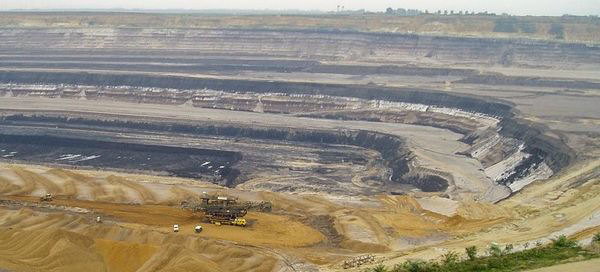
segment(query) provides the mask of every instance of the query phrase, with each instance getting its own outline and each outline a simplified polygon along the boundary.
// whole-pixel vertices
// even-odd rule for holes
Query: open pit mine
[[[0,27],[0,271],[273,271],[360,271],[376,263],[390,265],[412,258],[437,258],[446,252],[474,245],[484,248],[492,243],[513,244],[517,250],[562,234],[584,241],[600,228],[600,46],[592,43],[520,38],[477,37],[340,30],[243,28],[233,25],[220,28],[146,28],[135,25],[89,26],[23,26]],[[210,197],[228,205],[227,197],[250,203],[269,203],[269,209],[244,209],[238,219],[206,220],[208,215],[180,207]]]

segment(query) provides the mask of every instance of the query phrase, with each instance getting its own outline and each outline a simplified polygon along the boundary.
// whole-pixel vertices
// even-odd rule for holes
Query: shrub
[[[459,257],[457,253],[454,251],[450,251],[442,255],[442,261],[444,265],[453,264],[458,262],[459,261]]]
[[[502,251],[500,247],[496,244],[493,244],[489,247],[488,252],[491,256],[498,257],[502,255]]]
[[[600,243],[600,232],[597,233],[593,236],[592,241],[596,243]]]
[[[472,261],[476,259],[477,257],[477,247],[475,246],[472,246],[465,248],[466,253],[469,259],[470,260]]]
[[[598,252],[587,249],[583,249],[577,246],[573,246],[574,241],[570,240],[565,237],[558,237],[555,241],[562,246],[545,246],[509,253],[509,251],[514,251],[511,244],[501,247],[494,243],[490,246],[488,250],[492,256],[486,256],[476,257],[476,247],[469,247],[464,250],[473,254],[468,254],[470,260],[464,259],[457,259],[457,255],[454,251],[443,255],[443,259],[439,262],[433,261],[411,260],[397,265],[387,271],[394,272],[493,272],[525,271],[542,267],[546,267],[576,259],[587,259],[600,257]],[[370,272],[379,270],[369,270]]]
[[[508,244],[505,246],[504,253],[505,254],[509,254],[513,251],[514,247],[512,244]]]
[[[388,271],[386,267],[383,265],[381,264],[372,269],[372,272],[386,272]]]
[[[558,248],[572,248],[577,247],[577,242],[573,240],[569,239],[564,235],[561,235],[554,239],[552,239],[551,238],[553,247]]]
[[[394,268],[393,272],[426,272],[433,271],[436,269],[433,267],[438,265],[434,263],[430,263],[420,260],[409,260]]]

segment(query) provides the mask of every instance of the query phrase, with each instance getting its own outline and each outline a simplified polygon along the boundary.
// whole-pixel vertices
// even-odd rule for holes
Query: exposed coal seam
[[[435,179],[430,176],[421,177],[417,176],[403,177],[410,171],[408,164],[411,157],[410,152],[401,138],[391,135],[367,131],[356,131],[336,132],[302,129],[280,128],[265,128],[225,125],[203,124],[194,125],[177,123],[166,123],[111,120],[104,120],[48,116],[26,116],[19,114],[4,117],[0,119],[0,124],[19,125],[50,123],[54,125],[82,125],[89,129],[95,127],[109,127],[125,129],[134,129],[148,131],[171,132],[181,134],[219,136],[228,137],[302,142],[317,144],[329,144],[352,145],[374,150],[380,152],[388,167],[392,169],[393,176],[389,179],[395,182],[411,184],[424,191],[445,190],[448,186],[448,182],[443,179]]]
[[[500,134],[504,136],[521,140],[527,144],[525,152],[541,156],[551,169],[556,173],[573,161],[574,153],[564,142],[544,135],[545,128],[515,118],[510,105],[477,98],[447,94],[430,90],[386,88],[381,87],[333,84],[306,83],[273,82],[242,80],[221,80],[167,76],[139,75],[111,75],[95,73],[45,72],[12,72],[0,73],[0,82],[26,83],[33,84],[39,83],[110,86],[128,85],[135,86],[186,89],[198,89],[205,88],[230,92],[254,92],[258,93],[273,92],[280,92],[296,94],[318,94],[345,97],[353,97],[372,100],[382,100],[415,103],[462,109],[467,111],[478,112],[502,118]],[[528,169],[530,163],[535,163],[532,159],[522,161],[518,169]],[[518,177],[514,175],[511,179]],[[467,139],[471,141],[476,139]]]
[[[295,66],[281,65],[276,63],[270,64],[179,64],[162,65],[153,63],[135,64],[127,63],[120,59],[110,59],[120,63],[95,63],[87,58],[75,61],[84,61],[88,63],[68,62],[64,63],[60,62],[53,63],[49,62],[15,62],[7,61],[3,58],[0,62],[0,67],[17,68],[77,69],[111,70],[116,71],[135,71],[158,72],[189,73],[214,72],[237,72],[244,71],[290,73],[294,72],[317,73],[330,73],[348,75],[393,75],[416,76],[458,76],[467,77],[452,82],[456,83],[471,84],[547,87],[571,89],[600,89],[600,83],[591,82],[582,80],[568,80],[550,79],[535,77],[526,77],[499,75],[480,75],[478,71],[471,69],[404,67],[391,65],[379,66],[322,65]],[[134,61],[152,61],[152,59],[139,59]]]
[[[117,150],[123,150],[124,148],[131,151],[156,152],[163,153],[192,155],[211,156],[226,157],[231,158],[233,162],[243,159],[241,153],[237,152],[218,150],[195,148],[188,148],[171,146],[128,143],[83,139],[64,137],[58,137],[46,135],[20,135],[0,134],[0,142],[4,143],[41,145],[60,146],[83,146],[87,148]]]
[[[242,154],[238,152],[208,149],[132,143],[128,142],[108,141],[46,135],[42,134],[31,135],[21,134],[0,134],[0,145],[18,152],[18,157],[10,157],[9,160],[29,161],[73,166],[73,165],[97,168],[122,169],[131,169],[158,172],[166,172],[173,176],[189,178],[207,178],[224,185],[232,184],[239,175],[240,171],[231,167],[242,159]],[[62,161],[55,158],[60,154],[83,154],[91,151],[97,158],[72,162],[67,160]],[[205,161],[217,161],[225,164],[218,170],[218,176],[214,175],[214,170],[203,168],[195,165]],[[126,160],[117,156],[128,156]],[[148,161],[151,156],[155,161]]]
[[[342,112],[343,113],[318,113],[300,114],[294,115],[300,117],[304,117],[320,119],[339,120],[355,120],[373,122],[385,122],[378,117],[368,116],[349,116]],[[446,129],[453,132],[464,135],[468,135],[472,131],[468,129],[463,128],[459,126],[452,125],[433,122],[427,120],[423,121],[417,121],[410,124]]]
[[[3,57],[0,61],[0,66],[15,68],[52,68],[87,69],[91,68],[99,70],[146,71],[177,72],[214,72],[237,71],[268,71],[284,73],[295,72],[322,73],[330,73],[352,75],[372,75],[381,74],[415,76],[474,76],[480,73],[473,69],[431,68],[397,66],[393,65],[373,66],[327,65],[321,65],[317,63],[308,63],[290,64],[285,61],[281,63],[270,61],[263,63],[256,61],[248,61],[242,60],[235,62],[224,59],[222,63],[205,62],[201,59],[195,60],[160,58],[116,58],[112,57],[102,58],[74,57],[38,57],[34,58],[24,57]],[[46,61],[44,62],[19,62],[18,60]],[[171,63],[167,65],[155,64],[156,62]],[[49,62],[53,60],[60,61],[55,63]],[[116,62],[114,63],[101,63],[103,62]],[[141,64],[139,62],[149,62]]]
[[[561,140],[549,137],[542,132],[546,130],[542,125],[519,119],[504,119],[499,124],[500,129],[499,133],[504,136],[520,140],[526,143],[525,152],[533,155],[527,160],[523,160],[517,169],[527,169],[532,163],[536,163],[541,160],[537,158],[543,158],[543,161],[556,173],[571,163],[575,158],[575,152]],[[509,181],[504,181],[510,183],[519,176],[513,175]]]
[[[172,76],[150,75],[119,75],[96,73],[52,72],[29,72],[7,71],[0,74],[0,82],[7,83],[92,85],[101,86],[120,86],[124,85],[132,86],[182,89],[200,89],[204,88],[234,93],[239,92],[270,93],[275,92],[293,94],[328,95],[342,97],[352,97],[370,100],[380,100],[413,103],[461,109],[466,111],[482,113],[503,118],[512,117],[511,106],[507,104],[483,99],[458,95],[452,95],[432,90],[413,88],[389,88],[373,86],[362,86],[341,84],[305,83],[245,80],[196,78]]]

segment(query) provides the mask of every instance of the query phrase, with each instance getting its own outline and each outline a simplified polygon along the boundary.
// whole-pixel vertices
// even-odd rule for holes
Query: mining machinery
[[[45,194],[44,196],[40,197],[40,202],[49,202],[53,201],[53,196],[49,193]]]
[[[199,202],[195,201],[185,201],[181,203],[182,208],[191,210],[194,212],[202,212],[207,221],[213,224],[222,225],[247,226],[247,222],[243,217],[247,214],[248,210],[255,210],[265,212],[270,212],[272,208],[271,202],[239,202],[237,198],[229,197],[225,196],[211,195],[204,193]]]

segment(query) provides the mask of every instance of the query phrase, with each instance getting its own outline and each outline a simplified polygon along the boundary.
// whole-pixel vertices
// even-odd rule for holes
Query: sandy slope
[[[0,199],[17,201],[0,205],[0,268],[18,271],[80,271],[81,267],[112,271],[201,271],[199,267],[212,271],[285,271],[338,270],[343,260],[365,253],[377,253],[379,260],[391,265],[407,258],[435,258],[449,250],[461,252],[465,246],[476,245],[482,249],[494,242],[515,244],[518,250],[526,242],[543,241],[562,233],[581,239],[589,238],[600,223],[596,214],[600,212],[599,160],[590,160],[576,165],[563,174],[544,182],[529,186],[508,200],[495,205],[476,202],[451,200],[430,196],[420,199],[409,196],[343,197],[310,194],[302,195],[240,191],[221,188],[208,183],[183,179],[107,172],[55,169],[39,166],[0,164]],[[218,226],[202,223],[202,216],[179,208],[180,200],[196,197],[204,191],[225,193],[249,200],[268,200],[273,202],[275,209],[272,214],[252,212],[248,214],[249,227]],[[38,196],[52,191],[57,197],[50,205],[40,206]],[[201,223],[205,229],[200,235],[193,233],[193,227]],[[176,235],[171,232],[172,224],[180,224],[182,231]],[[93,221],[98,215],[104,219],[101,225]],[[75,253],[82,255],[73,259]]]

